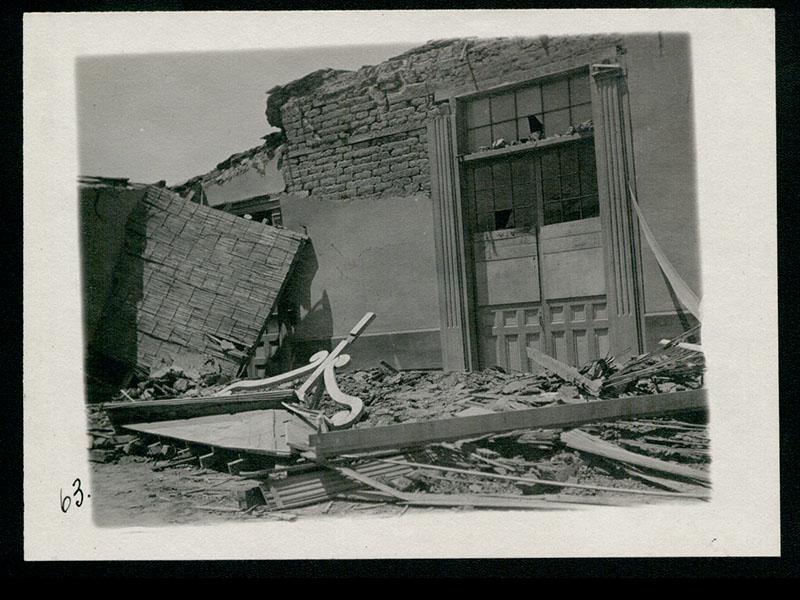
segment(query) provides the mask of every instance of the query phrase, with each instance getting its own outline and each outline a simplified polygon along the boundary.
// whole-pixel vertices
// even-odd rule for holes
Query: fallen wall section
[[[123,242],[117,249],[117,255],[87,262],[85,258],[108,246],[101,237],[121,233],[88,224],[86,220],[103,219],[103,212],[82,209],[84,204],[94,199],[96,188],[82,186],[81,191],[84,265],[114,263],[108,294],[99,319],[91,331],[87,331],[90,362],[112,364],[118,372],[134,366],[148,369],[160,357],[187,351],[215,356],[224,372],[233,373],[242,362],[242,353],[256,344],[306,236],[244,219],[185,200],[167,189],[148,186],[135,206],[110,203],[104,207],[105,212],[127,211]],[[235,342],[228,351],[223,351],[207,334]],[[84,273],[86,283],[98,280],[93,273]]]

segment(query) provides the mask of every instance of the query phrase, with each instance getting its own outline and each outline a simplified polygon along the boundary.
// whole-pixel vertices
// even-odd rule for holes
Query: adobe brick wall
[[[319,71],[304,79],[271,90],[266,112],[272,124],[283,128],[288,143],[283,168],[288,192],[306,191],[324,200],[337,200],[375,196],[402,196],[430,190],[426,124],[434,110],[434,94],[443,90],[474,91],[507,82],[521,81],[586,63],[588,53],[620,43],[619,36],[595,35],[589,36],[550,38],[509,38],[474,40],[448,40],[432,42],[375,66],[364,67],[355,72]]]

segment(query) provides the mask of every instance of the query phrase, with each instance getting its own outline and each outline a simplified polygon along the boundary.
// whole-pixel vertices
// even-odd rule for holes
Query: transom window
[[[549,137],[566,133],[570,126],[576,126],[592,118],[589,79],[587,72],[577,74],[473,100],[466,102],[466,153],[473,153],[492,146],[493,142],[501,138],[508,142]]]
[[[598,216],[599,209],[593,140],[589,138],[560,143],[534,151],[467,163],[466,174],[467,197],[471,200],[474,231],[480,232],[534,226],[537,222],[546,225]]]

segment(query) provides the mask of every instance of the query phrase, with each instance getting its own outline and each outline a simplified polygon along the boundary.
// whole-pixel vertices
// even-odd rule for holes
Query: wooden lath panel
[[[239,366],[245,352],[257,341],[305,237],[290,231],[256,223],[185,200],[168,190],[151,186],[131,214],[125,226],[126,241],[117,261],[112,289],[103,312],[102,324],[91,343],[94,351],[123,363],[148,368],[161,354],[188,351],[209,354],[217,358],[224,370],[231,372]],[[239,343],[237,352],[225,353],[207,334]]]

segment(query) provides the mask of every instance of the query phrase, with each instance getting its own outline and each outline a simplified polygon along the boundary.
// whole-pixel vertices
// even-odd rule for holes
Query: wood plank
[[[574,430],[561,434],[561,440],[570,448],[599,456],[658,471],[705,482],[711,482],[709,473],[689,467],[634,453],[579,430]]]
[[[372,488],[399,499],[406,500],[409,495],[371,478],[369,476],[346,467],[333,465],[325,465],[348,478],[353,479]]]
[[[567,382],[571,382],[581,387],[594,396],[598,395],[602,382],[590,380],[579,373],[578,370],[546,354],[531,346],[528,346],[526,351],[529,358],[544,368],[551,371]]]
[[[289,477],[283,480],[262,483],[260,486],[268,506],[274,510],[281,510],[287,508],[296,508],[330,500],[342,493],[363,489],[364,483],[352,480],[333,470],[325,470],[318,472]],[[376,461],[352,467],[353,471],[365,476],[377,476],[388,475],[395,477],[410,473],[412,468],[400,465],[387,465]]]
[[[438,420],[332,432],[312,435],[310,441],[319,456],[330,456],[354,452],[418,447],[437,442],[452,441],[494,433],[525,429],[568,428],[601,421],[642,416],[653,416],[690,411],[707,411],[706,390],[700,389],[673,393],[610,399],[579,404],[559,405],[467,417],[457,417]]]
[[[487,496],[471,494],[449,494],[415,493],[406,494],[406,498],[399,502],[410,506],[431,506],[454,507],[458,506],[480,508],[558,510],[580,510],[580,505],[570,503],[520,497],[515,498],[509,497]]]
[[[474,477],[480,477],[547,486],[566,488],[582,489],[627,494],[678,497],[707,499],[707,494],[688,494],[669,492],[614,487],[546,480],[536,478],[506,475],[496,473],[471,470],[398,460],[390,459],[381,459],[380,462],[399,465],[413,466],[419,469],[427,469],[468,475]]]
[[[275,425],[276,421],[282,424],[289,414],[282,410],[260,410],[237,414],[215,415],[186,419],[149,423],[126,424],[126,429],[165,438],[179,440],[220,449],[264,455],[281,456],[288,456],[293,452],[286,443],[285,435],[277,435],[284,427]]]
[[[149,423],[213,415],[230,414],[247,411],[281,408],[283,402],[295,400],[293,390],[269,390],[237,395],[184,398],[173,398],[156,400],[108,403],[101,406],[116,429],[132,423]]]

